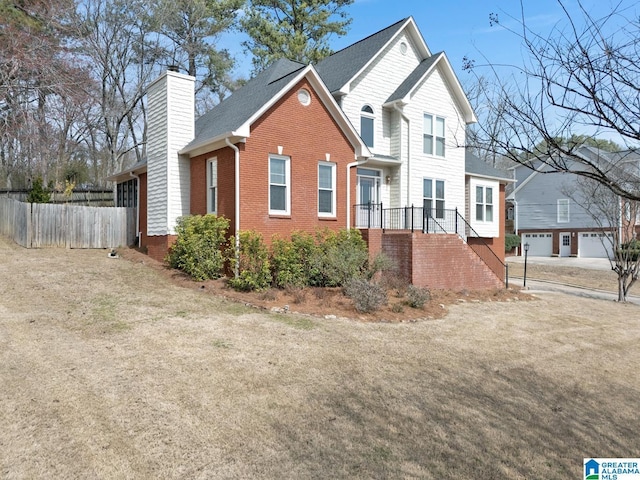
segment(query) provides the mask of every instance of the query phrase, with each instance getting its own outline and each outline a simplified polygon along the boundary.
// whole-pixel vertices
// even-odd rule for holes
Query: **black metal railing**
[[[356,228],[367,228],[371,229],[420,231],[426,234],[436,233],[455,234],[459,235],[488,267],[500,278],[504,278],[505,285],[508,289],[508,267],[495,253],[459,212],[458,209],[426,208],[413,206],[396,208],[384,208],[382,203],[375,204],[374,203],[354,205],[354,220]],[[474,238],[470,243],[469,238]]]
[[[377,204],[362,204],[354,206],[355,227],[360,228],[381,228],[385,230],[402,230],[421,231],[425,233],[457,233],[457,210],[450,210],[438,208],[429,209],[414,206],[395,208],[383,208],[383,203]]]

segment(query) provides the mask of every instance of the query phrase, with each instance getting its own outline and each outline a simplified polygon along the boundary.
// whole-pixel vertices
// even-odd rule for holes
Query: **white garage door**
[[[521,246],[528,242],[529,246],[528,256],[551,256],[553,251],[552,244],[552,233],[524,233],[521,238]]]
[[[578,234],[579,241],[578,246],[578,256],[585,258],[610,258],[612,254],[612,250],[613,238],[611,233],[607,233],[607,238],[604,238],[605,233],[591,232],[582,232]]]

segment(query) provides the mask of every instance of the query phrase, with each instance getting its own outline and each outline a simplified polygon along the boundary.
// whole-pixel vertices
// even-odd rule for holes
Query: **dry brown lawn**
[[[579,478],[584,457],[636,457],[640,449],[639,381],[640,349],[640,307],[548,293],[530,301],[457,303],[444,318],[405,323],[387,323],[268,313],[223,299],[203,289],[185,288],[141,261],[107,258],[106,251],[26,250],[0,239],[0,479],[82,479],[367,478],[486,479]]]

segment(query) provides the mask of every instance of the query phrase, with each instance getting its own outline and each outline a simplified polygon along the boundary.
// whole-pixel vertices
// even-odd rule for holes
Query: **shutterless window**
[[[423,181],[423,207],[425,210],[425,215],[440,219],[444,219],[445,203],[444,197],[445,193],[445,185],[443,180],[436,180],[425,178]]]
[[[218,184],[217,159],[212,159],[207,162],[207,213],[217,214],[217,202]]]
[[[371,106],[366,105],[361,108],[361,120],[360,124],[361,128],[361,137],[362,139],[368,147],[373,148],[374,144],[374,112]]]
[[[269,159],[269,212],[276,214],[289,214],[290,185],[289,162],[289,157],[271,156]]]
[[[570,221],[569,210],[569,199],[557,199],[557,223],[567,223]]]
[[[493,222],[493,189],[490,187],[476,186],[476,221]]]
[[[443,156],[445,155],[445,118],[440,117],[429,114],[424,114],[423,127],[423,152],[430,155]]]
[[[318,212],[320,216],[335,216],[335,164],[329,163],[321,163],[318,167]]]

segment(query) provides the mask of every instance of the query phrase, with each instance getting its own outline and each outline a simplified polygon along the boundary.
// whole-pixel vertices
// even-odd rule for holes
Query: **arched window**
[[[361,137],[362,139],[368,147],[373,148],[374,144],[374,121],[375,117],[373,108],[368,105],[364,105],[361,110]]]

